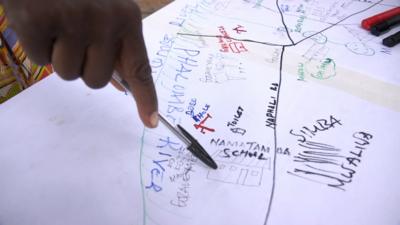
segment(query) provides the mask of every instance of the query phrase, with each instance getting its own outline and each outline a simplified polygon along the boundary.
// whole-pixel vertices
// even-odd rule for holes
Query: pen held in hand
[[[205,150],[195,138],[181,126],[178,123],[177,127],[176,127],[169,122],[162,114],[158,113],[159,118],[162,123],[186,145],[188,150],[197,158],[212,169],[217,169],[218,167],[214,160],[212,158]],[[112,79],[125,89],[125,93],[130,93],[130,89],[128,83],[124,80],[115,72],[114,72],[112,76]]]

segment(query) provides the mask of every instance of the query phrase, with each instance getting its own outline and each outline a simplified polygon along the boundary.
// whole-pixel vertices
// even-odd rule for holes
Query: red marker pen
[[[362,27],[367,30],[370,30],[372,26],[376,24],[384,21],[390,18],[395,16],[400,15],[400,7],[397,7],[392,9],[381,13],[368,18],[363,20],[361,24]]]

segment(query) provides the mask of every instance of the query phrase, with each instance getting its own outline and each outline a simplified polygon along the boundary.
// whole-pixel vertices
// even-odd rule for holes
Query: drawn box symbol
[[[225,163],[219,163],[218,170],[209,171],[207,175],[207,179],[220,182],[233,184],[245,186],[260,186],[262,181],[263,169],[262,167],[255,167],[243,166],[235,164]]]
[[[245,47],[243,43],[244,42],[231,42],[233,43],[229,43],[229,46],[232,52],[235,53],[247,52],[248,51]]]

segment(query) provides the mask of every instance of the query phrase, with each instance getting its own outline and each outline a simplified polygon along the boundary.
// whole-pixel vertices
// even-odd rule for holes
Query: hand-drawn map
[[[335,0],[329,1],[307,0],[182,0],[176,1],[145,21],[144,30],[154,78],[159,98],[160,110],[171,122],[181,124],[192,133],[213,157],[219,166],[218,170],[210,170],[186,150],[184,145],[164,128],[143,131],[141,154],[141,176],[143,200],[143,224],[165,225],[226,224],[232,225],[321,224],[400,224],[400,164],[398,160],[400,153],[400,69],[400,47],[388,48],[380,43],[387,34],[376,38],[359,26],[362,19],[400,5],[399,0]]]

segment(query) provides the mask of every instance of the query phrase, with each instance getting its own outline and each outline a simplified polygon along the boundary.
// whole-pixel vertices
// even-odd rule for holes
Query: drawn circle
[[[354,53],[358,55],[371,56],[373,56],[375,53],[374,49],[370,48],[364,44],[360,42],[350,42],[345,45],[347,49]]]
[[[305,73],[309,75],[314,78],[321,80],[325,80],[333,77],[336,76],[336,64],[334,60],[330,58],[324,58],[326,59],[319,60],[315,59],[308,61],[304,64],[304,67]]]

